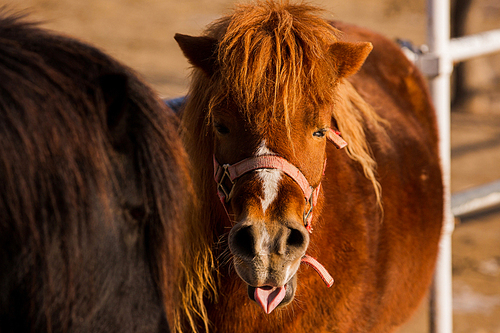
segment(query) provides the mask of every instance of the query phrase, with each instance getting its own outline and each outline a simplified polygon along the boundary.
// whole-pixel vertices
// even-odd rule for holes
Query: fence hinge
[[[414,45],[410,42],[406,40],[396,40],[401,47],[401,49],[408,59],[414,63],[426,77],[435,77],[441,74],[450,74],[453,68],[451,62],[443,57],[440,57],[433,53],[429,52],[427,45],[422,45],[418,47]]]

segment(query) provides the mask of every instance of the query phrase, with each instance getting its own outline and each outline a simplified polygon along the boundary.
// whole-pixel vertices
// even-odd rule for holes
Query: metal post
[[[454,227],[454,220],[451,210],[450,177],[450,86],[450,77],[453,66],[449,54],[450,32],[450,0],[428,0],[428,26],[427,37],[429,49],[429,53],[437,58],[438,75],[430,79],[430,86],[432,98],[437,111],[438,123],[440,135],[440,151],[442,162],[444,189],[444,214],[443,229],[439,246],[439,253],[436,268],[433,287],[431,294],[431,317],[430,329],[432,333],[452,333],[453,328],[452,315],[452,295],[451,256],[451,237]]]

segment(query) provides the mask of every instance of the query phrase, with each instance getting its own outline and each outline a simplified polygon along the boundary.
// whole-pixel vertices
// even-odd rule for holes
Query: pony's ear
[[[114,74],[104,74],[99,77],[99,82],[102,92],[103,101],[104,101],[106,109],[106,124],[109,132],[112,145],[117,149],[125,149],[129,140],[128,135],[128,122],[130,115],[130,101],[127,94],[128,86],[128,78],[126,75],[113,73]]]
[[[340,41],[335,43],[330,46],[330,52],[335,59],[337,66],[337,71],[339,78],[344,78],[354,74],[360,69],[366,59],[373,48],[373,45],[369,42],[360,42],[356,43],[344,42]]]
[[[174,37],[184,54],[191,64],[201,69],[209,76],[211,76],[215,73],[217,65],[217,40],[213,38],[204,36],[196,37],[180,34],[176,34]]]

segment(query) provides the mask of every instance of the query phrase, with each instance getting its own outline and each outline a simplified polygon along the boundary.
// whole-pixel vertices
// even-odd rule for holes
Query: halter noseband
[[[217,160],[213,155],[214,172],[214,176],[217,186],[217,193],[224,208],[229,216],[226,205],[231,199],[235,183],[238,178],[247,173],[255,170],[266,169],[275,169],[280,170],[294,180],[299,186],[303,192],[306,203],[306,207],[303,213],[303,223],[310,234],[312,230],[313,209],[317,202],[321,187],[321,182],[315,189],[311,186],[306,178],[300,170],[284,158],[274,155],[266,155],[247,158],[231,165],[227,164],[221,165]],[[308,264],[316,270],[329,288],[333,283],[333,279],[323,266],[318,261],[312,257],[306,255],[302,258],[302,262]],[[339,132],[329,128],[327,134],[327,138],[339,149],[344,148],[347,144],[342,138]],[[325,159],[324,170],[326,167],[326,161]]]
[[[264,155],[262,156],[248,158],[231,165],[227,164],[221,165],[214,156],[213,160],[214,164],[214,177],[217,184],[217,192],[220,199],[224,206],[228,203],[231,198],[236,179],[249,172],[262,169],[275,169],[280,170],[294,180],[300,187],[305,197],[306,203],[309,207],[304,210],[303,217],[304,225],[310,233],[312,230],[311,222],[313,216],[312,211],[317,202],[320,190],[320,184],[315,188],[312,187],[300,170],[283,158],[275,155]],[[230,189],[225,185],[230,184]]]

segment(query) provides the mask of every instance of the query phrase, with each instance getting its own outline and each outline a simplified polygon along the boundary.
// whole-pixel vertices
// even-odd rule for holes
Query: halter
[[[315,188],[312,187],[300,170],[283,158],[275,155],[264,155],[262,156],[248,158],[231,165],[228,164],[220,165],[214,156],[213,160],[215,172],[214,177],[217,184],[217,192],[220,199],[224,206],[229,202],[232,197],[234,187],[236,179],[249,172],[262,169],[275,169],[280,170],[286,174],[298,184],[304,195],[306,203],[306,208],[303,214],[304,225],[309,232],[313,232],[311,223],[313,215],[313,207],[316,205],[320,190],[320,184]],[[230,184],[230,189],[225,185]]]
[[[217,193],[222,204],[228,215],[228,211],[226,206],[232,197],[235,183],[238,178],[245,174],[255,170],[266,169],[276,169],[281,171],[287,175],[298,184],[302,191],[305,199],[306,205],[303,214],[303,223],[310,234],[312,230],[313,209],[317,202],[321,188],[321,183],[315,188],[311,186],[306,178],[299,169],[282,157],[274,155],[266,155],[247,158],[233,164],[220,164],[217,160],[213,155],[214,172],[214,176],[217,186]],[[303,262],[311,266],[317,271],[328,286],[329,288],[333,283],[333,279],[323,266],[312,257],[305,255],[302,259]],[[339,132],[329,128],[327,133],[327,137],[339,150],[348,144],[342,138]],[[324,170],[326,167],[326,161],[325,159]]]

